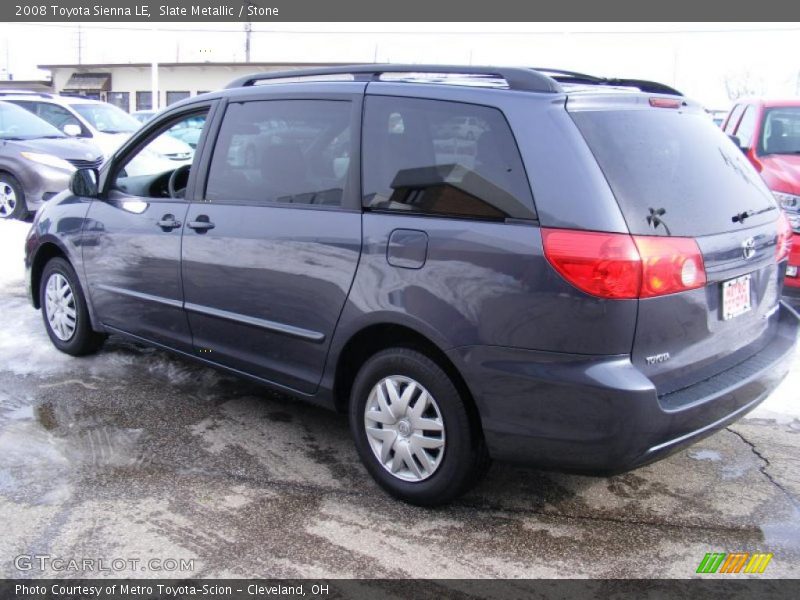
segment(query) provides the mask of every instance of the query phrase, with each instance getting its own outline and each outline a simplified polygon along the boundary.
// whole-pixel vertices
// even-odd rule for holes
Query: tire
[[[76,273],[68,261],[58,257],[50,260],[45,266],[42,274],[39,292],[40,306],[46,331],[56,349],[73,356],[82,356],[94,353],[102,346],[105,336],[92,330],[85,297],[80,286]],[[50,293],[51,300],[47,300]]]
[[[396,498],[415,505],[434,506],[448,503],[475,485],[488,468],[489,460],[479,426],[471,420],[469,412],[454,383],[440,366],[420,352],[404,348],[393,348],[379,352],[366,361],[355,378],[349,405],[350,427],[359,456],[370,474],[383,489]],[[392,405],[403,411],[398,416],[391,412]],[[392,386],[396,390],[395,403],[391,404]],[[382,404],[379,389],[389,401]],[[424,455],[418,454],[422,446]]]
[[[19,181],[12,174],[5,172],[0,172],[0,219],[16,219],[23,220],[27,218],[28,214],[27,205],[23,188]]]

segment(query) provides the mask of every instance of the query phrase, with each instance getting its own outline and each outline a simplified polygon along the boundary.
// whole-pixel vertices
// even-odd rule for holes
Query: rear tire
[[[430,506],[448,503],[475,485],[488,467],[489,459],[480,430],[471,420],[469,412],[454,383],[438,364],[419,352],[404,348],[392,348],[377,353],[364,363],[354,381],[349,407],[350,426],[360,458],[371,475],[382,488],[395,497],[412,504]]]
[[[46,331],[55,347],[65,353],[75,356],[82,356],[94,353],[102,346],[105,336],[92,330],[85,297],[76,274],[69,262],[62,258],[57,257],[50,260],[45,266],[42,274],[39,292],[40,305]]]
[[[19,181],[12,174],[5,172],[0,172],[0,219],[14,219],[23,220],[27,218],[28,214],[27,206],[24,191]]]

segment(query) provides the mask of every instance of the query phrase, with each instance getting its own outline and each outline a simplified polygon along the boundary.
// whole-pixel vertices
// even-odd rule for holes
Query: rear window
[[[739,149],[701,113],[666,109],[578,111],[571,114],[595,156],[615,195],[631,232],[638,235],[702,236],[738,229],[742,226],[733,222],[732,217],[745,211],[766,211],[746,219],[745,225],[750,226],[770,222],[776,218],[774,200],[756,172]]]

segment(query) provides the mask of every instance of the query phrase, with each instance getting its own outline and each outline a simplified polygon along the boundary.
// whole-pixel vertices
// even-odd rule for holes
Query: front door
[[[230,103],[225,112],[208,170],[205,193],[190,205],[184,234],[182,270],[186,309],[198,356],[304,393],[313,393],[320,381],[329,345],[356,270],[361,248],[361,216],[358,200],[358,166],[353,156],[359,121],[362,84],[341,84],[346,90],[358,86],[359,92],[337,95],[330,99],[288,100],[279,99]]]
[[[149,141],[111,166],[103,199],[94,201],[89,210],[83,236],[83,258],[92,301],[99,318],[106,327],[187,352],[191,351],[191,335],[183,308],[183,297],[180,272],[181,238],[189,204],[184,197],[194,159],[174,161],[156,152],[153,147],[159,148],[172,127],[180,127],[189,119],[203,128],[208,111],[206,107],[153,126]]]

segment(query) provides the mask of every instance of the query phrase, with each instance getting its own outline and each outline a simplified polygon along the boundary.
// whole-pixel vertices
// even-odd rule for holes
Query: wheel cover
[[[12,186],[5,181],[0,180],[0,218],[7,218],[12,215],[17,204],[17,199],[16,194]]]
[[[385,470],[395,477],[404,481],[415,482],[423,481],[433,475],[441,464],[445,451],[445,428],[439,407],[432,395],[418,382],[408,377],[395,375],[381,379],[372,389],[366,402],[364,424],[369,444],[377,460]]]
[[[77,314],[75,300],[72,288],[66,278],[59,273],[53,273],[47,281],[45,289],[45,310],[48,323],[53,334],[61,341],[69,341],[73,336],[77,326]]]

